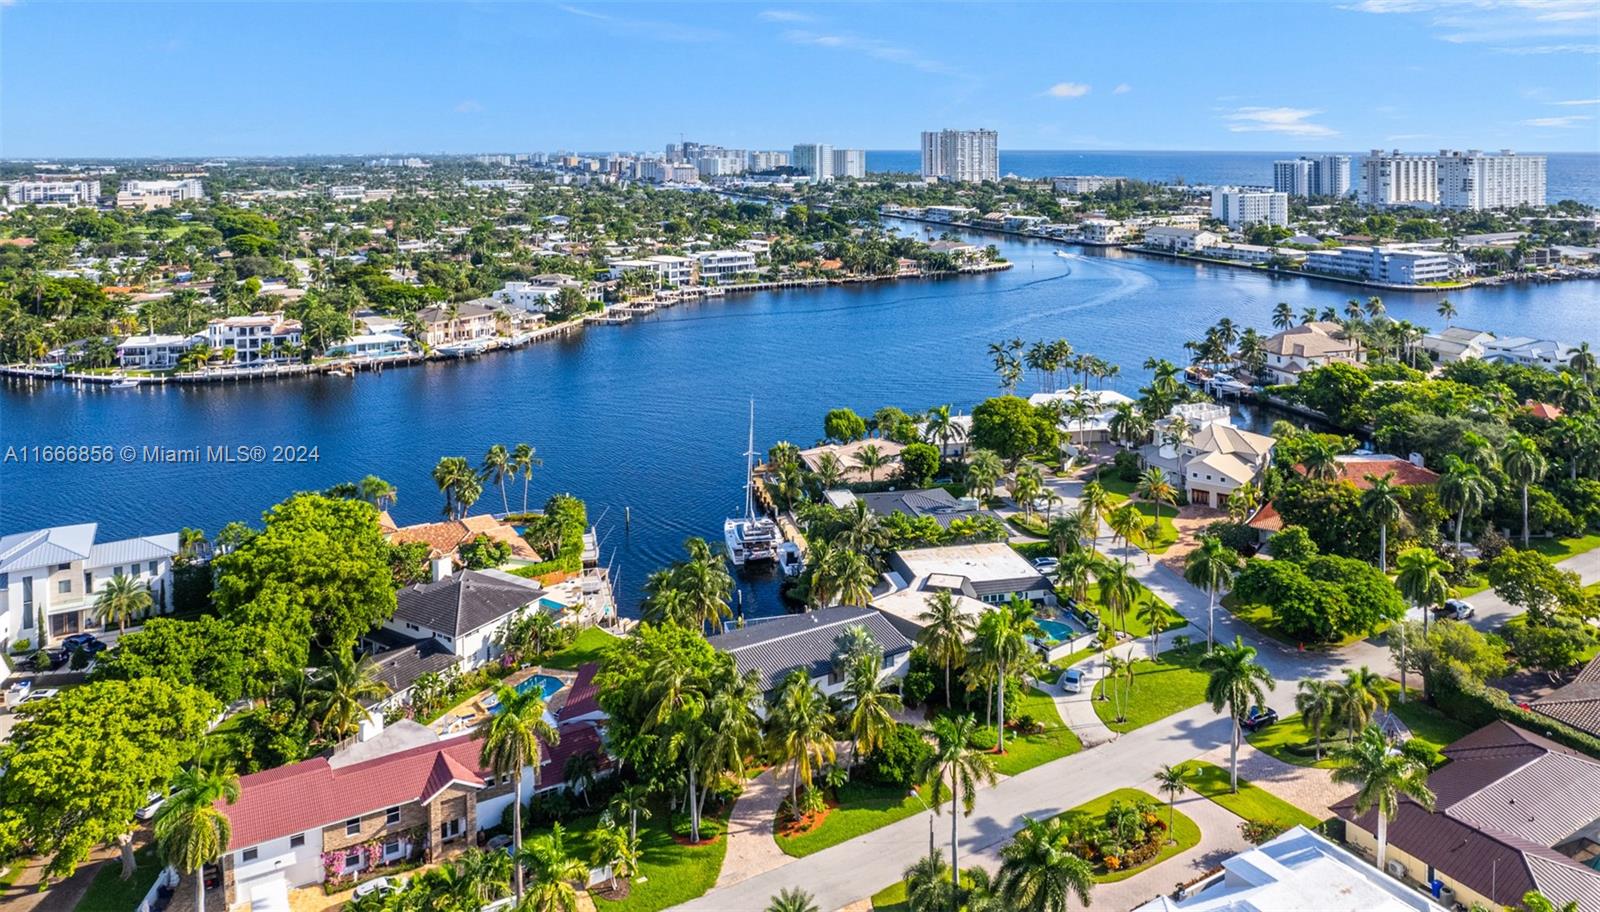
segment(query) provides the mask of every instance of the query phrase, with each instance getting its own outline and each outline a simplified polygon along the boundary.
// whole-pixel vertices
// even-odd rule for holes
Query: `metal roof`
[[[755,669],[763,691],[775,687],[792,671],[803,668],[812,678],[825,674],[831,666],[836,638],[849,626],[864,625],[887,658],[909,651],[912,644],[875,609],[850,606],[841,606],[761,621],[708,638],[712,646],[733,656],[740,674]]]

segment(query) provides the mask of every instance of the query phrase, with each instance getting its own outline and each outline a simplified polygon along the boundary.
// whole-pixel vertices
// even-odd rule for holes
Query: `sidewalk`
[[[727,827],[728,842],[725,857],[714,889],[719,889],[780,866],[791,860],[775,842],[775,819],[780,804],[786,796],[786,788],[777,781],[776,767],[771,767],[749,781],[734,805]]]

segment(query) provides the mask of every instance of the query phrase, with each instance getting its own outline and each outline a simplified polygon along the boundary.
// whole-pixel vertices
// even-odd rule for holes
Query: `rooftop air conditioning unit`
[[[1386,862],[1385,869],[1389,875],[1398,879],[1405,877],[1406,869],[1403,863],[1398,860],[1391,859]]]

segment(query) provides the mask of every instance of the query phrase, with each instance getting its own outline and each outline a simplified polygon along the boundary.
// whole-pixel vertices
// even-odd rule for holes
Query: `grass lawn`
[[[1302,643],[1280,629],[1278,620],[1269,606],[1257,604],[1239,604],[1230,593],[1219,602],[1235,616],[1249,624],[1259,632],[1285,645],[1295,648],[1316,649],[1341,648],[1369,638],[1382,635],[1388,628],[1388,623],[1382,624],[1370,635],[1364,632],[1353,633],[1336,642],[1320,644]]]
[[[907,883],[903,880],[895,883],[874,894],[871,898],[872,909],[876,912],[910,912]]]
[[[1166,650],[1154,660],[1142,659],[1135,663],[1135,677],[1127,703],[1125,721],[1115,721],[1114,701],[1100,699],[1108,683],[1103,677],[1095,686],[1093,706],[1096,713],[1108,727],[1117,732],[1128,732],[1199,704],[1203,701],[1208,676],[1196,667],[1203,653],[1203,646],[1196,644],[1181,650]]]
[[[1108,504],[1115,506],[1129,500],[1134,494],[1136,483],[1120,480],[1114,467],[1104,467],[1096,477],[1106,491]],[[1156,554],[1163,554],[1177,541],[1178,533],[1172,521],[1178,507],[1162,504],[1158,530],[1154,541],[1147,543],[1146,549]],[[1136,508],[1148,519],[1156,519],[1156,509],[1154,504],[1142,501],[1135,501]]]
[[[153,844],[148,844],[135,851],[136,867],[132,876],[125,881],[120,878],[121,866],[116,857],[102,864],[85,895],[76,907],[76,912],[127,912],[136,908],[159,876],[162,867]]]
[[[1097,883],[1110,883],[1126,879],[1198,844],[1202,835],[1198,825],[1180,812],[1174,812],[1171,836],[1177,842],[1165,846],[1156,857],[1140,866],[1111,872],[1097,870],[1094,879]],[[1119,800],[1125,803],[1149,802],[1160,806],[1160,817],[1166,818],[1166,804],[1143,791],[1131,788],[1121,788],[1065,812],[1062,816],[1082,814],[1095,818],[1103,816],[1109,809],[1113,801]]]
[[[1125,481],[1120,478],[1115,467],[1107,465],[1098,471],[1096,478],[1108,494],[1108,503],[1118,504],[1132,497],[1137,482]]]
[[[1323,736],[1323,760],[1316,761],[1312,734],[1298,714],[1293,714],[1266,728],[1246,736],[1247,740],[1258,749],[1288,763],[1301,766],[1334,767],[1335,763],[1328,755],[1334,747],[1344,744],[1343,728],[1331,729]],[[1409,701],[1404,704],[1398,702],[1398,685],[1388,681],[1390,709],[1411,731],[1414,738],[1439,750],[1470,732],[1471,728],[1446,716],[1421,700],[1419,691],[1411,688]]]
[[[1050,695],[1037,688],[1029,688],[1017,710],[1018,715],[1030,715],[1045,726],[1041,733],[1023,736],[1008,732],[1006,739],[1006,753],[993,755],[996,770],[999,774],[1010,776],[1082,750],[1081,741],[1063,722]]]
[[[1542,539],[1531,542],[1532,549],[1555,561],[1590,551],[1600,546],[1600,534],[1589,534],[1580,537],[1563,539]]]
[[[1098,585],[1092,579],[1087,589],[1086,598],[1078,603],[1078,608],[1085,610],[1093,609],[1099,613],[1103,625],[1116,627],[1114,618],[1101,602]],[[1165,631],[1181,628],[1187,624],[1186,619],[1172,608],[1166,601],[1148,590],[1142,583],[1134,582],[1141,602],[1145,597],[1152,597],[1166,609],[1166,620],[1161,629]],[[1125,617],[1127,632],[1135,638],[1147,636],[1151,633],[1149,626],[1137,617],[1135,612],[1130,610]],[[1057,591],[1058,598],[1064,601],[1067,596],[1066,590],[1058,586]]]
[[[605,650],[612,644],[619,642],[619,638],[596,627],[586,627],[579,632],[572,644],[565,649],[552,654],[542,661],[542,665],[555,669],[574,670],[583,664],[599,661]]]
[[[922,801],[898,787],[851,781],[838,791],[839,806],[830,812],[820,826],[807,833],[795,837],[776,836],[776,842],[783,852],[793,857],[804,857],[918,813],[924,809]]]
[[[1229,769],[1200,761],[1190,761],[1182,765],[1189,788],[1245,820],[1270,823],[1286,828],[1299,824],[1313,829],[1320,823],[1319,819],[1280,798],[1241,778],[1238,793],[1231,793]]]
[[[680,845],[672,836],[666,806],[655,808],[649,822],[641,819],[639,836],[642,848],[639,875],[633,882],[630,894],[624,900],[614,901],[592,896],[596,909],[622,912],[656,912],[701,896],[714,886],[726,852],[727,840],[725,835],[710,844],[695,846]],[[568,852],[587,863],[593,849],[592,836],[599,819],[599,814],[573,820],[568,828]]]

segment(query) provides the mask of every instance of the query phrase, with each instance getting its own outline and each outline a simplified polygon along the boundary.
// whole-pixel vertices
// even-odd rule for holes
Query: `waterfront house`
[[[946,223],[957,222],[972,216],[978,211],[972,207],[949,205],[934,205],[926,207],[923,211],[923,215],[927,220]]]
[[[1400,486],[1434,485],[1440,480],[1439,474],[1425,467],[1421,455],[1413,454],[1408,458],[1385,454],[1345,454],[1337,456],[1337,474],[1334,480],[1349,482],[1359,489],[1365,490],[1371,487],[1368,476],[1380,478],[1392,474],[1391,485]],[[1304,472],[1304,466],[1297,466],[1296,471]]]
[[[856,501],[861,501],[872,514],[883,517],[899,513],[911,518],[932,517],[941,527],[948,528],[954,521],[996,516],[990,511],[982,508],[975,499],[968,498],[956,499],[946,488],[927,488],[856,494],[848,490],[831,490],[824,493],[826,501],[835,507],[851,509]]]
[[[962,241],[940,239],[927,244],[930,252],[949,256],[958,263],[969,263],[981,258],[984,252],[983,248],[977,245]]]
[[[1215,233],[1204,229],[1176,227],[1159,226],[1146,229],[1141,243],[1145,248],[1175,253],[1197,254],[1221,242],[1221,237]]]
[[[489,515],[474,515],[437,522],[397,527],[387,511],[381,511],[378,517],[380,531],[391,544],[422,542],[430,547],[430,557],[447,557],[458,560],[460,547],[482,535],[511,547],[511,562],[536,563],[543,559],[513,526]]]
[[[329,755],[240,777],[238,801],[217,804],[232,824],[230,838],[220,864],[227,907],[240,904],[259,909],[288,909],[290,889],[315,887],[320,899],[324,882],[346,886],[406,865],[439,862],[474,845],[478,832],[498,826],[513,799],[513,777],[497,775],[480,763],[481,741],[469,734],[442,739],[424,726],[402,721],[386,729],[368,725],[366,738]],[[561,725],[556,746],[539,741],[539,763],[523,769],[520,800],[527,802],[535,793],[565,788],[564,777],[568,761],[580,755],[595,755],[603,768],[609,764],[596,723],[578,722]]]
[[[1088,390],[1079,386],[1052,392],[1042,392],[1031,395],[1028,400],[1032,406],[1050,405],[1061,408],[1060,428],[1063,448],[1103,443],[1110,440],[1109,425],[1119,406],[1133,404],[1133,399],[1115,390]],[[1083,417],[1073,417],[1071,413],[1080,400],[1088,412]]]
[[[1131,227],[1118,220],[1099,218],[1088,218],[1079,223],[1076,234],[1078,239],[1085,243],[1100,245],[1113,245],[1126,240],[1132,233]]]
[[[876,470],[875,479],[881,481],[892,478],[898,470],[899,456],[905,445],[883,438],[866,438],[845,444],[825,444],[799,451],[799,458],[809,472],[818,472],[823,454],[830,453],[837,457],[843,470],[843,481],[848,484],[862,484],[873,480],[873,474],[858,464],[855,457],[868,445],[874,445],[887,462]]]
[[[221,318],[209,320],[202,334],[204,343],[217,358],[226,348],[235,352],[231,364],[246,365],[288,361],[293,348],[298,348],[302,341],[302,327],[299,321],[285,318],[283,314],[258,312],[247,316]]]
[[[662,254],[641,258],[625,258],[608,260],[609,278],[615,280],[630,272],[643,271],[651,273],[657,285],[679,287],[691,284],[696,280],[696,261],[688,257]]]
[[[173,611],[173,559],[180,551],[177,532],[98,543],[96,523],[84,523],[0,536],[0,638],[9,643],[27,638],[35,647],[45,647],[54,639],[101,627],[92,610],[98,594],[113,577],[128,576],[149,586],[154,611],[162,613]]]
[[[411,340],[406,336],[396,333],[365,333],[349,337],[328,347],[327,355],[361,358],[373,358],[393,356],[408,353],[411,348]]]
[[[1441,901],[1466,907],[1498,908],[1519,906],[1525,893],[1537,889],[1558,908],[1571,901],[1583,910],[1600,908],[1600,872],[1593,865],[1600,852],[1600,761],[1503,721],[1495,721],[1451,744],[1442,751],[1448,762],[1430,774],[1427,782],[1437,801],[1431,811],[1405,796],[1387,830],[1386,873],[1417,886],[1439,883]],[[1334,805],[1332,810],[1346,821],[1346,842],[1370,860],[1376,856],[1376,809],[1358,813],[1353,796]]]
[[[695,253],[692,257],[696,264],[699,281],[703,284],[726,284],[732,282],[736,277],[755,273],[758,269],[755,253],[740,249],[718,249]]]
[[[1401,248],[1397,246],[1344,246],[1329,250],[1313,250],[1308,253],[1305,270],[1358,281],[1390,285],[1420,285],[1448,282],[1457,278],[1465,269],[1465,261],[1458,255],[1435,250]]]
[[[203,340],[191,335],[146,334],[128,337],[116,346],[118,364],[125,369],[164,370],[175,368],[183,354]]]
[[[1161,895],[1136,908],[1134,912],[1254,912],[1261,909],[1276,912],[1445,912],[1445,908],[1381,872],[1358,857],[1299,824],[1267,842],[1222,861],[1221,871],[1181,891],[1178,900]]]
[[[1256,481],[1269,465],[1276,441],[1273,437],[1239,429],[1226,422],[1216,421],[1206,425],[1181,442],[1177,448],[1185,492],[1191,504],[1221,508],[1226,506],[1228,497],[1238,488]]]
[[[546,610],[540,600],[544,590],[537,582],[498,571],[450,570],[447,559],[439,558],[432,562],[435,579],[431,582],[414,584],[398,590],[395,614],[383,623],[384,629],[418,640],[433,639],[449,649],[461,670],[469,670],[497,657],[501,650],[495,642],[496,635],[513,619],[531,611]]]
[[[1263,347],[1267,356],[1266,371],[1268,379],[1278,384],[1295,384],[1304,371],[1334,363],[1360,364],[1365,362],[1365,354],[1358,342],[1348,337],[1339,324],[1329,321],[1315,321],[1288,328],[1265,339]]]
[[[1000,605],[1015,596],[1052,606],[1055,601],[1054,590],[1048,579],[1006,543],[979,543],[901,550],[891,553],[888,564],[887,582],[894,591],[911,589],[924,594],[943,589],[986,605]]]
[[[760,689],[770,698],[776,695],[792,672],[804,671],[811,683],[830,696],[843,692],[848,670],[835,665],[836,640],[850,627],[862,626],[883,654],[882,679],[903,677],[913,644],[879,612],[867,607],[839,606],[754,621],[706,638],[713,647],[732,656],[739,674],[756,671]]]
[[[499,324],[507,319],[506,312],[483,299],[454,305],[435,305],[419,310],[417,316],[422,328],[421,337],[417,340],[431,347],[450,343],[488,340],[497,337]]]
[[[1419,345],[1434,361],[1444,364],[1465,360],[1482,358],[1485,353],[1485,347],[1496,338],[1491,333],[1459,326],[1452,326],[1435,333],[1424,334]]]
[[[554,305],[557,298],[564,289],[573,289],[583,294],[587,300],[600,301],[599,289],[587,289],[582,281],[568,275],[552,273],[538,275],[527,281],[510,281],[491,295],[492,299],[505,306],[532,313],[547,313]]]
[[[1484,342],[1484,359],[1492,362],[1540,368],[1555,371],[1566,366],[1577,347],[1569,343],[1552,340],[1543,340],[1522,336],[1494,339]]]

